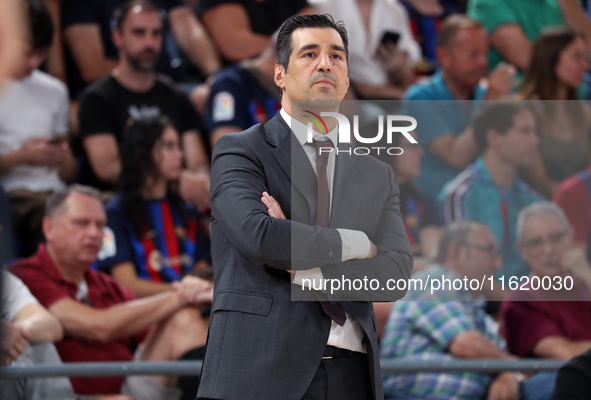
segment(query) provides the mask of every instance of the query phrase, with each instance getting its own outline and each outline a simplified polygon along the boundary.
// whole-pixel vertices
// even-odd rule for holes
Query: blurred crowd
[[[376,156],[393,168],[400,191],[400,207],[414,257],[413,276],[496,277],[489,290],[436,293],[411,290],[402,302],[375,304],[382,359],[443,360],[458,358],[515,360],[522,356],[574,360],[558,373],[527,374],[508,372],[494,375],[470,372],[383,374],[386,399],[539,399],[586,398],[591,391],[591,112],[591,0],[1,0],[0,7],[0,261],[6,267],[2,274],[0,362],[9,365],[56,362],[202,359],[204,350],[213,288],[209,232],[210,227],[209,172],[212,148],[220,137],[268,120],[280,110],[281,94],[273,79],[277,54],[274,34],[286,19],[297,14],[327,13],[345,24],[350,35],[348,104],[373,128],[379,115],[402,114],[416,118],[415,144],[397,135],[389,145],[403,149],[400,156]],[[113,377],[0,381],[1,398],[195,399],[197,377],[130,377]],[[514,292],[496,283],[513,277],[530,290],[535,277],[556,282],[571,277],[572,288],[544,296],[535,290]]]

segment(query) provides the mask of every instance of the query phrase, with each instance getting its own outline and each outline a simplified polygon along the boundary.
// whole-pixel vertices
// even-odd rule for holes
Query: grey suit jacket
[[[369,156],[338,155],[336,161],[330,227],[315,227],[317,186],[316,177],[303,149],[281,116],[277,114],[273,119],[242,132],[224,136],[215,145],[211,170],[212,246],[215,288],[207,347],[202,371],[198,397],[219,399],[300,400],[307,389],[318,367],[329,336],[331,321],[317,301],[291,301],[291,280],[287,269],[294,270],[321,267],[325,278],[368,276],[384,282],[391,277],[409,278],[412,265],[411,251],[399,210],[398,193],[391,168]],[[339,303],[359,322],[366,334],[364,342],[367,348],[375,400],[384,398],[379,364],[375,317],[371,301],[347,301]],[[341,261],[342,243],[336,228],[363,230],[379,249],[379,255],[370,259]],[[261,200],[263,191],[267,191],[279,202],[287,220],[271,219]],[[385,291],[381,300],[394,301],[405,293]],[[331,299],[338,300],[344,293],[337,293]]]

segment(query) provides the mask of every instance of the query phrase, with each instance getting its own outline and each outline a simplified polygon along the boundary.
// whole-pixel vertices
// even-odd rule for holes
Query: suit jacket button
[[[329,252],[328,254],[329,258],[334,258],[334,253],[333,252]]]

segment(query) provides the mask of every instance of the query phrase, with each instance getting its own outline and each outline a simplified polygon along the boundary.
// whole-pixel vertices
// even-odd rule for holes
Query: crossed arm
[[[317,267],[322,269],[324,276],[328,278],[345,277],[351,279],[362,277],[377,279],[383,283],[394,276],[408,279],[412,265],[411,253],[398,208],[397,189],[393,182],[393,173],[390,177],[391,188],[382,210],[381,218],[372,235],[367,235],[379,250],[375,257],[343,261],[341,237],[337,229],[308,225],[294,220],[273,218],[261,198],[262,193],[269,191],[266,173],[284,173],[280,171],[266,171],[257,155],[262,150],[253,148],[239,136],[228,135],[221,138],[215,148],[212,169],[212,213],[231,243],[249,258],[259,260],[266,265],[288,270],[306,270]],[[290,203],[289,193],[277,193],[278,201],[284,204]],[[315,253],[327,254],[332,253],[334,257],[314,258]],[[383,291],[387,295],[392,302],[393,293]],[[288,209],[287,217],[292,218]]]

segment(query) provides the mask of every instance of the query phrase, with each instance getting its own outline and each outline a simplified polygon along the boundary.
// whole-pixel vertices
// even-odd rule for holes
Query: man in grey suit
[[[336,120],[327,117],[326,135],[314,132],[314,145],[307,143],[305,110],[336,112],[348,88],[348,42],[345,28],[325,15],[302,15],[293,17],[284,24],[277,38],[278,60],[275,70],[275,82],[282,90],[282,110],[271,120],[242,132],[226,135],[217,142],[213,152],[211,197],[212,213],[212,248],[215,288],[208,341],[198,395],[199,399],[297,400],[302,399],[383,399],[383,391],[379,365],[375,317],[371,300],[396,300],[404,295],[404,290],[385,290],[388,279],[408,279],[412,265],[411,251],[399,210],[398,191],[391,168],[369,156],[356,156],[348,143],[337,143]],[[292,301],[292,296],[302,298],[309,294],[305,280],[318,279],[370,279],[380,283],[380,289],[372,293],[366,290],[361,298],[352,290],[330,292],[328,287],[303,301]]]

